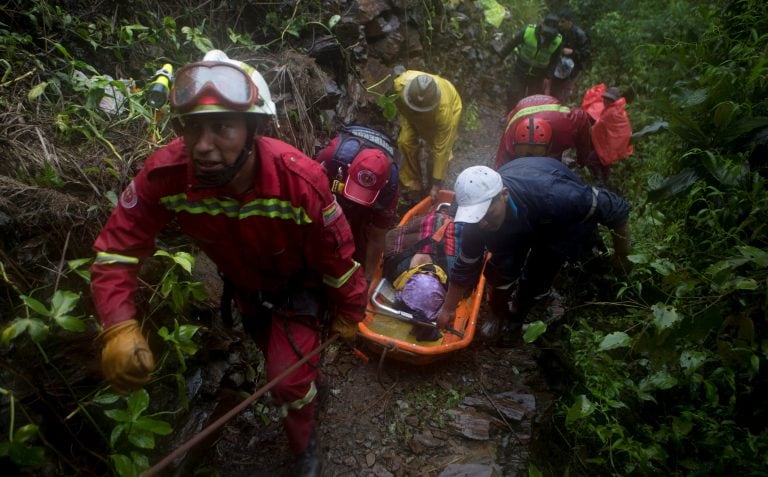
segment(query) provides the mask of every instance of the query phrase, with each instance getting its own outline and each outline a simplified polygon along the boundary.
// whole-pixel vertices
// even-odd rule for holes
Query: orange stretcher
[[[391,284],[382,277],[381,265],[374,276],[374,281],[377,285],[369,298],[365,319],[359,325],[359,335],[369,347],[387,357],[395,360],[418,365],[429,364],[469,345],[474,338],[479,310],[484,294],[485,279],[482,274],[476,286],[469,295],[461,300],[457,306],[455,321],[448,330],[441,330],[441,337],[434,341],[417,341],[412,331],[415,326],[433,326],[425,323],[414,323],[410,314],[406,311],[398,309]],[[400,225],[407,223],[412,218],[429,213],[434,208],[431,199],[427,197],[408,211],[400,221]],[[454,192],[441,189],[435,202],[437,207],[452,203]]]

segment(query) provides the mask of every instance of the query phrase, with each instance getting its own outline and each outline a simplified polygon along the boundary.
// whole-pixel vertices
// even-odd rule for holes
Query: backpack
[[[390,176],[386,186],[382,189],[376,204],[390,204],[397,193],[399,178],[399,169],[402,157],[394,142],[385,134],[376,130],[367,127],[355,125],[345,127],[339,135],[339,140],[331,158],[322,164],[325,168],[329,177],[334,184],[338,181],[342,183],[346,181],[351,163],[361,150],[371,148],[381,150],[390,160]],[[337,190],[332,186],[332,190]]]

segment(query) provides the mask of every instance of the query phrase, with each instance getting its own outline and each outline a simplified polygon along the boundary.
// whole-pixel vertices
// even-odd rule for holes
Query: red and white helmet
[[[170,99],[172,111],[180,115],[223,112],[240,112],[276,116],[276,110],[268,87],[264,79],[256,69],[243,62],[231,59],[221,50],[211,50],[205,56],[203,61],[189,64],[179,69],[174,76]]]
[[[540,145],[549,146],[552,139],[552,128],[547,120],[533,116],[530,116],[521,120],[515,128],[513,143],[516,145]]]

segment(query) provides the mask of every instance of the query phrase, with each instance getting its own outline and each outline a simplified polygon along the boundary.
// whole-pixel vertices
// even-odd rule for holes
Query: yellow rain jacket
[[[397,145],[404,157],[400,172],[400,181],[404,189],[419,191],[423,189],[421,167],[418,161],[419,139],[423,140],[430,146],[431,152],[432,173],[431,180],[426,182],[428,186],[435,181],[443,182],[446,176],[448,164],[452,157],[452,148],[457,136],[462,108],[461,98],[451,82],[439,76],[409,69],[394,79],[394,89],[398,97],[396,103],[399,113],[400,129]],[[416,112],[407,107],[402,99],[402,93],[410,80],[421,74],[427,74],[434,79],[440,91],[440,102],[436,108],[428,112]]]

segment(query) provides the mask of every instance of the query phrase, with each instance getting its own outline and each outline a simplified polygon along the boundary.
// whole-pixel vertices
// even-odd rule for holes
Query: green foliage
[[[130,477],[137,476],[149,467],[149,460],[142,452],[155,448],[155,435],[169,435],[172,431],[171,426],[166,422],[143,414],[149,408],[149,394],[143,389],[132,392],[128,397],[123,399],[126,405],[124,409],[108,409],[103,413],[116,423],[112,430],[110,437],[110,447],[117,450],[122,442],[127,440],[130,445],[138,450],[131,450],[128,455],[121,453],[113,453],[110,457],[113,463],[116,473],[122,477]]]
[[[39,427],[34,424],[27,424],[19,427],[15,427],[15,404],[16,398],[10,390],[0,387],[0,395],[9,400],[9,408],[8,441],[0,441],[0,458],[8,457],[15,464],[21,467],[33,468],[41,466],[48,463],[44,448],[34,445],[34,443],[39,433]]]
[[[171,331],[164,326],[158,330],[158,334],[165,342],[171,346],[175,353],[178,363],[178,368],[174,375],[176,380],[178,394],[184,409],[187,410],[189,405],[186,393],[185,379],[184,374],[187,370],[186,357],[194,355],[198,350],[198,346],[193,340],[194,335],[198,332],[201,326],[193,325],[179,325],[178,321],[174,319],[174,329]]]
[[[698,2],[645,2],[642,6],[595,0],[576,1],[577,10],[585,16],[595,49],[595,66],[588,81],[630,85],[648,99],[639,105],[638,117],[667,121],[670,130],[636,139],[639,155],[627,160],[643,163],[623,186],[636,198],[632,222],[634,272],[618,288],[625,305],[616,313],[603,314],[587,306],[569,331],[570,351],[578,377],[572,394],[562,400],[560,414],[578,453],[591,473],[619,475],[650,475],[761,474],[768,462],[768,414],[754,404],[768,398],[768,330],[765,325],[768,248],[765,231],[768,209],[765,177],[751,168],[756,134],[768,126],[764,49],[768,10],[761,2],[737,1],[724,6]]]
[[[54,323],[65,330],[73,332],[81,332],[85,330],[85,325],[81,318],[70,314],[76,307],[80,297],[74,292],[58,290],[52,295],[50,308],[46,307],[43,303],[29,296],[23,295],[19,297],[25,305],[26,316],[17,318],[10,324],[3,329],[1,343],[6,346],[13,340],[26,332],[32,341],[39,343],[47,337],[50,329],[48,323]]]
[[[479,129],[481,127],[481,123],[479,117],[478,104],[471,100],[463,112],[462,116],[463,126],[465,129],[470,131]]]
[[[195,301],[201,301],[207,298],[207,294],[201,282],[185,280],[182,278],[191,274],[194,264],[194,257],[187,252],[177,252],[172,254],[162,250],[158,250],[155,254],[155,256],[168,258],[172,260],[171,266],[166,269],[161,279],[158,291],[150,300],[150,302],[156,302],[158,296],[164,300],[171,299],[167,302],[173,312],[180,315],[188,305]]]

